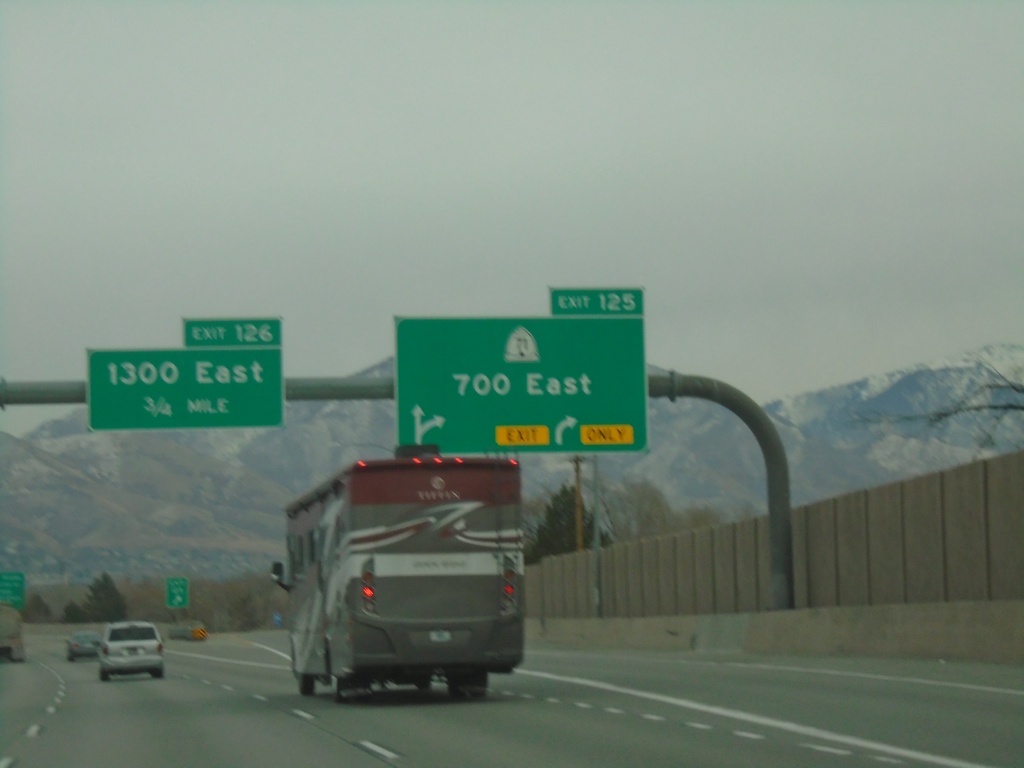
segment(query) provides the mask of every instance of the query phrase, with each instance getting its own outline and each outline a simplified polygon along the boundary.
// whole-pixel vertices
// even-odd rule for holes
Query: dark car
[[[73,633],[67,640],[67,660],[73,662],[79,658],[98,657],[102,638],[98,633],[90,631],[80,631]]]

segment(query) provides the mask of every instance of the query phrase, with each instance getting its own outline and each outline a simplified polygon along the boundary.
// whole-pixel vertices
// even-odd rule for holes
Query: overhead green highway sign
[[[89,350],[87,393],[90,430],[144,430],[283,426],[284,384],[281,348],[255,347],[249,348],[224,348],[202,347],[183,349],[141,350]]]
[[[647,445],[647,384],[642,317],[467,318],[396,318],[396,406],[399,444],[437,444],[447,453],[640,451]]]

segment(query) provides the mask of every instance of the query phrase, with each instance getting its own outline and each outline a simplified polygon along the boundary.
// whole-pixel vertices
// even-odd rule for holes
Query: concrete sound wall
[[[631,619],[527,619],[527,638],[582,648],[627,648],[725,653],[848,655],[926,658],[1024,664],[1024,601],[957,602],[827,608],[738,614],[666,616]]]
[[[792,514],[793,586],[796,609],[1024,600],[1024,451],[795,508]],[[527,616],[538,619],[639,618],[720,614],[745,614],[767,611],[770,596],[768,519],[764,517],[726,525],[613,545],[598,553],[582,552],[548,558],[526,569]]]

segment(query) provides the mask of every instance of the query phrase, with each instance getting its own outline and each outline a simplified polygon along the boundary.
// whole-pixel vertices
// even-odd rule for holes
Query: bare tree
[[[656,536],[683,528],[683,518],[672,509],[664,494],[654,483],[646,479],[623,480],[620,484],[602,492],[604,505],[614,539],[620,541]]]
[[[997,446],[997,432],[1007,418],[1024,414],[1024,368],[1019,368],[1008,375],[978,354],[975,359],[986,373],[986,379],[968,388],[962,395],[947,406],[923,413],[901,414],[873,414],[864,419],[871,423],[924,423],[930,426],[937,427],[960,417],[973,417],[978,434],[977,441],[979,448],[993,448]]]

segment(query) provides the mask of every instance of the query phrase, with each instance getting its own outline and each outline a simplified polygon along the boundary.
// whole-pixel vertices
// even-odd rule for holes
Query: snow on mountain
[[[53,503],[73,503],[56,491],[78,483],[77,498],[105,487],[117,490],[116,498],[79,506],[102,511],[146,500],[142,509],[132,509],[132,526],[139,519],[156,531],[172,528],[183,542],[191,525],[220,540],[227,531],[258,530],[254,535],[277,534],[279,508],[290,495],[298,494],[356,458],[386,456],[395,441],[395,412],[392,400],[287,403],[285,428],[151,433],[87,433],[85,408],[41,426],[22,441],[0,434],[0,455],[17,444],[20,458],[0,473],[0,529],[13,499],[31,498],[39,485],[51,489]],[[1024,383],[1024,345],[993,345],[955,358],[868,377],[843,385],[783,398],[764,405],[785,444],[790,469],[792,502],[797,505],[930,472],[1024,446],[1024,410],[1013,411],[1000,419],[994,411],[969,412],[933,422],[926,416],[959,403],[1006,403],[1006,379]],[[765,468],[756,440],[739,418],[719,405],[699,399],[651,399],[649,404],[649,449],[641,453],[601,454],[597,460],[602,485],[641,480],[658,487],[674,509],[711,505],[728,519],[766,511]],[[573,478],[570,456],[560,454],[524,454],[524,495],[542,499]],[[394,360],[390,357],[355,377],[393,377]],[[217,519],[201,520],[203,508],[215,510]],[[587,461],[587,484],[591,485],[594,461]],[[1013,399],[1024,408],[1024,395],[1009,392]],[[102,526],[113,537],[118,526]]]

